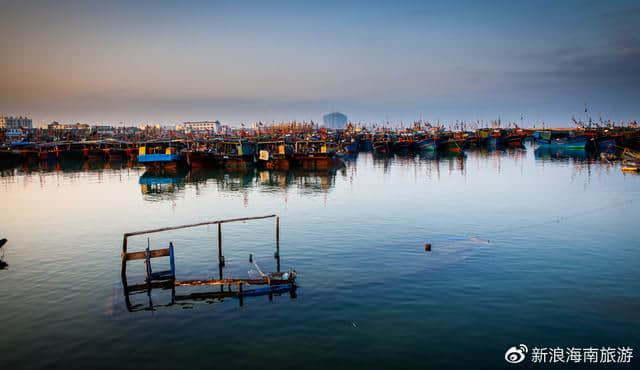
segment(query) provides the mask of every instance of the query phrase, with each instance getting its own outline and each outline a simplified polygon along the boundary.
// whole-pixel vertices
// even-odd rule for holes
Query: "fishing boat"
[[[84,152],[85,147],[84,143],[80,142],[65,142],[63,143],[59,143],[57,147],[62,148],[60,155],[61,160],[81,160],[85,158],[85,150]],[[86,152],[86,156],[88,156],[88,149]]]
[[[127,144],[123,142],[114,140],[108,140],[101,144],[101,150],[104,152],[106,161],[121,161],[128,158],[127,148]]]
[[[22,160],[27,161],[36,161],[40,159],[40,152],[39,148],[37,144],[32,142],[14,142],[10,144],[10,150],[18,155]]]
[[[125,159],[129,161],[132,161],[137,159],[138,147],[138,143],[126,142],[124,145],[124,149]]]
[[[357,140],[353,138],[347,138],[341,143],[342,149],[345,154],[353,154],[358,153],[359,145]]]
[[[434,136],[430,136],[425,134],[416,134],[414,141],[414,147],[416,151],[421,152],[435,152],[437,149],[437,140]]]
[[[256,144],[257,160],[257,165],[261,168],[276,170],[289,170],[291,164],[290,160],[293,154],[293,148],[283,140],[277,141],[261,141]]]
[[[494,129],[487,132],[484,142],[489,149],[494,148],[519,147],[523,147],[523,142],[526,136],[523,130],[519,129]]]
[[[438,142],[437,149],[440,151],[456,153],[460,153],[463,152],[463,147],[464,139],[461,133],[445,133],[441,135],[440,139]]]
[[[534,131],[533,137],[540,147],[561,147],[567,149],[586,149],[590,139],[588,136],[579,134],[573,131],[557,131],[546,130],[542,131]]]
[[[5,163],[9,163],[18,162],[21,158],[20,154],[16,152],[17,151],[11,149],[11,147],[6,145],[2,145],[1,147],[0,145],[0,162]]]
[[[210,169],[219,167],[220,165],[216,142],[204,141],[197,141],[189,143],[187,148],[183,152],[187,163],[190,168],[197,169],[206,168]]]
[[[224,140],[216,143],[217,160],[220,165],[226,168],[232,168],[241,169],[253,166],[254,162],[255,148],[254,144],[245,139],[238,139],[236,140]]]
[[[61,151],[56,143],[43,143],[38,146],[39,152],[39,159],[42,161],[55,161],[61,158]]]
[[[404,155],[408,154],[413,146],[413,135],[404,133],[394,137],[393,143],[393,151],[398,154]]]
[[[527,136],[524,130],[517,128],[516,129],[504,130],[501,139],[501,144],[506,147],[519,148],[523,147],[524,140]]]
[[[300,140],[295,142],[293,157],[295,164],[305,169],[313,170],[322,169],[326,169],[334,167],[340,167],[344,165],[341,153],[335,149],[335,144],[331,142],[319,140]]]
[[[358,135],[359,149],[359,151],[365,152],[369,152],[373,150],[373,139],[371,134],[367,132],[368,133],[362,133]]]
[[[195,150],[191,149],[184,151],[185,159],[189,167],[194,168],[216,168],[220,165],[219,156],[217,152],[210,148],[205,149]]]
[[[480,146],[482,141],[482,140],[477,134],[475,131],[465,131],[463,134],[463,148],[475,148]]]
[[[386,155],[390,153],[390,140],[388,136],[383,134],[379,134],[373,137],[372,148],[374,154],[382,155]]]
[[[155,171],[177,171],[183,164],[183,158],[180,152],[180,150],[183,145],[182,141],[157,141],[155,142],[149,142],[139,146],[137,159],[139,163],[144,165],[148,170]]]
[[[615,138],[609,137],[600,137],[597,139],[598,145],[598,149],[602,152],[610,152],[615,151],[617,146]]]
[[[85,159],[93,161],[105,161],[107,158],[107,153],[105,150],[105,145],[103,141],[93,140],[91,141],[84,141],[83,156]]]

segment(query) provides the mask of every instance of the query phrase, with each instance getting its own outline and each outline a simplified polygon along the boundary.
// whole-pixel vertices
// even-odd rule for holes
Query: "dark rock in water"
[[[8,264],[5,262],[1,260],[0,261],[0,270],[4,269],[8,267]]]
[[[7,243],[7,239],[5,238],[1,239],[0,240],[0,248],[1,248]]]

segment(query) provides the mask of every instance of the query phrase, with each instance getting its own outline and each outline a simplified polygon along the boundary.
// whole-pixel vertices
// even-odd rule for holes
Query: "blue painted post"
[[[149,281],[150,282],[152,278],[151,261],[150,256],[150,250],[148,246],[145,251],[146,257],[146,261],[145,259],[146,265],[146,269],[147,281]]]
[[[170,268],[172,276],[173,277],[175,278],[175,271],[174,252],[174,247],[171,241],[169,245]]]

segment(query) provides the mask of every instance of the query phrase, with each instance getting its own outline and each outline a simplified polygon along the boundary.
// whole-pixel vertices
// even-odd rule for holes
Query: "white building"
[[[215,121],[194,121],[184,122],[182,126],[185,131],[212,131],[219,132],[221,128],[221,123],[217,120]]]
[[[0,116],[0,129],[6,129],[6,135],[10,137],[15,137],[19,136],[24,135],[26,130],[33,128],[31,119],[26,117],[14,117]]]
[[[22,128],[30,129],[34,127],[32,125],[32,121],[30,118],[19,116],[21,117],[14,117],[0,116],[0,128],[3,128],[7,130],[16,130]]]

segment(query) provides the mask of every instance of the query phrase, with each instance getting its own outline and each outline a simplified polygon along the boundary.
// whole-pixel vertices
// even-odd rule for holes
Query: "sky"
[[[56,121],[137,125],[143,122],[168,124],[191,120],[218,120],[232,124],[257,121],[318,120],[326,113],[339,110],[355,122],[411,122],[418,119],[447,122],[501,119],[505,121],[567,125],[572,117],[585,118],[585,104],[594,119],[628,120],[640,118],[640,3],[636,1],[330,1],[80,1],[0,1],[0,115],[27,115],[40,125]]]

